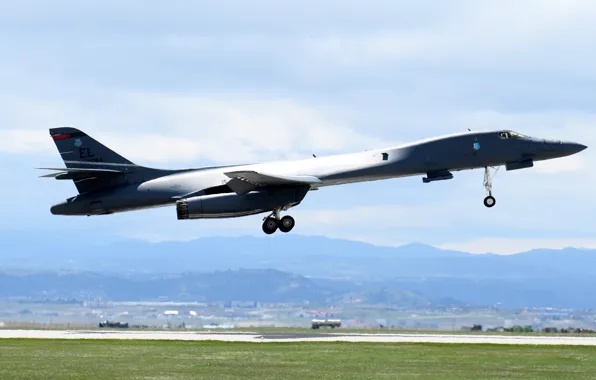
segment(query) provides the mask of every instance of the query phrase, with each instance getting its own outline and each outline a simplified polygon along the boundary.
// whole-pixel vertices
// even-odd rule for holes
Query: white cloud
[[[392,78],[406,70],[408,74],[421,69],[447,70],[476,68],[496,72],[554,73],[595,78],[596,72],[592,64],[596,56],[596,51],[590,48],[596,28],[596,3],[588,0],[531,0],[475,1],[463,0],[446,2],[373,0],[357,2],[332,2],[303,1],[295,3],[268,1],[254,1],[247,5],[239,1],[202,1],[200,5],[182,1],[165,5],[131,1],[124,2],[106,1],[99,6],[70,1],[52,1],[52,8],[38,2],[38,12],[31,12],[32,4],[24,5],[17,2],[2,4],[0,19],[10,37],[5,43],[13,48],[12,57],[28,65],[32,57],[52,62],[56,70],[75,64],[74,70],[86,72],[80,63],[100,68],[86,76],[97,79],[106,67],[98,63],[93,53],[100,51],[107,66],[125,67],[129,60],[139,64],[141,70],[163,62],[182,65],[203,65],[207,62],[224,62],[224,67],[233,67],[229,75],[236,75],[242,66],[233,66],[247,60],[275,73],[294,74],[306,80],[346,77],[370,78],[379,75]],[[59,40],[59,56],[54,49],[37,47],[26,57],[22,44],[11,37],[18,33],[24,38],[35,36],[36,28],[42,26],[46,45]],[[132,50],[125,62],[117,56]],[[76,47],[70,50],[65,47],[64,39]],[[258,71],[248,63],[247,73]],[[188,73],[185,78],[191,80],[197,73]]]
[[[340,152],[350,150],[362,150],[381,145],[380,140],[366,136],[345,125],[331,121],[325,116],[325,112],[292,100],[274,99],[252,99],[230,96],[193,96],[158,94],[133,94],[114,98],[100,108],[95,108],[93,104],[70,104],[33,102],[30,107],[26,100],[13,101],[13,107],[8,106],[6,118],[10,139],[0,140],[0,151],[11,153],[56,153],[46,128],[64,125],[79,128],[116,151],[133,160],[140,160],[155,163],[177,163],[200,162],[204,160],[227,164],[252,162],[264,159],[286,159],[309,156],[313,153]]]
[[[44,151],[49,151],[50,143],[51,139],[48,133],[40,133],[34,130],[16,129],[10,130],[2,130],[2,138],[0,141],[0,152],[3,152],[11,154],[38,154]],[[58,154],[56,150],[54,154]]]
[[[297,208],[295,213],[303,225],[311,226],[312,233],[321,228],[333,227],[340,229],[350,228],[350,234],[354,228],[369,232],[379,229],[387,230],[395,228],[427,228],[431,227],[438,228],[449,226],[450,222],[444,218],[430,218],[429,213],[438,208],[444,208],[439,204],[422,203],[424,204],[409,205],[389,204],[369,206],[358,206],[330,209],[301,211]],[[367,196],[363,194],[365,202]]]
[[[352,31],[348,28],[339,28],[338,32],[321,36],[305,43],[306,49],[325,62],[340,66],[352,65],[376,67],[380,64],[403,62],[417,62],[445,68],[467,68],[471,67],[516,70],[555,71],[574,69],[576,73],[581,72],[596,75],[593,67],[589,64],[596,55],[595,49],[579,48],[583,46],[590,46],[590,36],[596,32],[596,5],[593,1],[537,0],[508,0],[496,2],[475,1],[451,2],[451,12],[443,12],[443,17],[421,28],[402,28],[398,25],[390,27],[369,28],[365,31]],[[431,15],[433,10],[431,5],[427,10]]]
[[[569,202],[576,195],[568,189],[573,183],[561,188],[554,187],[542,190],[542,194],[534,192],[522,181],[517,178],[509,178],[507,183],[499,183],[494,190],[499,204],[493,209],[486,209],[481,202],[484,197],[483,187],[472,188],[467,181],[454,179],[450,185],[445,184],[427,185],[422,184],[412,185],[419,194],[418,200],[414,202],[401,200],[399,196],[379,199],[376,193],[367,194],[364,188],[359,201],[352,203],[339,202],[335,204],[313,209],[304,209],[299,207],[291,211],[305,228],[300,233],[313,233],[321,229],[343,231],[346,237],[356,234],[386,235],[397,243],[413,237],[413,233],[423,237],[428,241],[438,242],[443,240],[445,235],[469,236],[482,231],[499,229],[509,234],[541,233],[583,233],[588,235],[595,230],[591,224],[578,225],[568,221],[579,212],[591,213],[595,206]],[[337,195],[341,190],[321,189]],[[307,204],[314,196],[310,195],[303,203]],[[480,171],[476,171],[477,176],[482,179]],[[390,187],[389,183],[380,185]]]
[[[478,254],[494,253],[499,254],[512,254],[541,248],[552,249],[563,249],[568,247],[579,248],[596,249],[596,239],[592,238],[560,238],[556,239],[542,238],[516,238],[494,237],[485,237],[471,240],[467,242],[443,244],[438,246],[439,248],[457,250]]]

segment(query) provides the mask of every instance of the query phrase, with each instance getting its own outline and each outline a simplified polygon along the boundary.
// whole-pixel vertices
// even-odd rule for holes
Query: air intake
[[[189,219],[189,217],[188,202],[185,200],[181,200],[176,202],[176,206],[177,216],[178,220],[184,220]]]

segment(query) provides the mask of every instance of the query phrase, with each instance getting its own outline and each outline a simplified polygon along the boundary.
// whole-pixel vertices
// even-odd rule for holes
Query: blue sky
[[[136,163],[166,168],[254,162],[356,151],[472,129],[511,128],[525,134],[578,141],[596,147],[596,45],[596,2],[579,0],[455,1],[231,1],[106,1],[93,3],[57,0],[51,3],[38,1],[0,3],[0,123],[0,171],[7,185],[0,187],[0,231],[32,231],[37,234],[78,233],[109,240],[125,236],[157,241],[216,235],[262,235],[260,216],[231,220],[177,221],[173,207],[97,218],[60,218],[50,215],[49,206],[76,193],[71,183],[37,178],[34,168],[63,165],[46,130],[56,126],[77,126]],[[475,252],[509,253],[537,247],[596,247],[595,200],[596,181],[590,166],[596,157],[593,148],[576,156],[538,165],[531,170],[498,173],[493,188],[499,204],[490,211],[483,206],[482,170],[457,174],[454,180],[424,185],[419,177],[330,188],[311,193],[291,214],[298,220],[294,234],[321,235],[392,245],[420,242]]]

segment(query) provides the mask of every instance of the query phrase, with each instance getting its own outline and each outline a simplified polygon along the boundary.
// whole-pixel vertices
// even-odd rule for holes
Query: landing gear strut
[[[484,200],[484,204],[487,208],[491,208],[495,206],[496,204],[496,200],[492,195],[492,180],[496,174],[498,172],[499,168],[496,169],[494,174],[491,174],[490,169],[489,167],[485,167],[484,184],[487,194],[488,194]]]
[[[293,217],[287,215],[280,219],[279,211],[281,210],[277,209],[272,212],[272,214],[264,218],[264,221],[262,227],[263,231],[267,234],[273,234],[278,228],[281,232],[288,233],[293,229],[295,225],[295,221]]]

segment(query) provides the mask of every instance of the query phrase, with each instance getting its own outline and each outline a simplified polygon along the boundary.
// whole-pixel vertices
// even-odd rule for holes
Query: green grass
[[[276,379],[439,379],[443,380],[458,379],[488,380],[493,379],[563,379],[568,380],[593,379],[596,372],[596,348],[561,346],[524,346],[433,344],[326,343],[235,343],[213,342],[77,340],[54,340],[0,339],[0,379],[111,379],[151,379],[155,380],[214,379]]]

